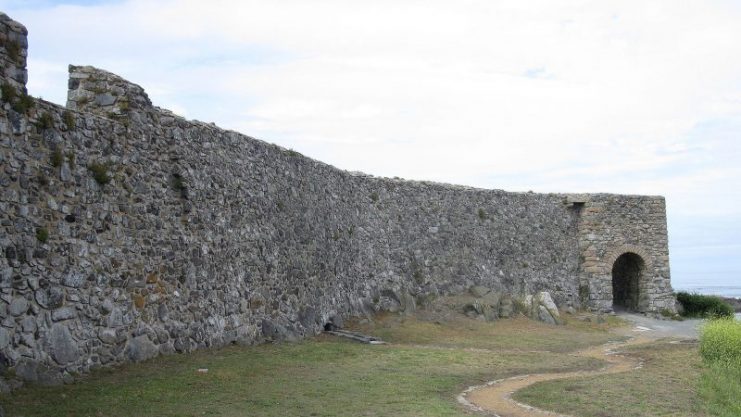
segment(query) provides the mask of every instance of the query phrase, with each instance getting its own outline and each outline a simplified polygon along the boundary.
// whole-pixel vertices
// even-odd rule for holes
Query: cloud
[[[135,0],[114,2],[0,2],[0,7],[30,28],[30,92],[61,103],[66,99],[66,63],[92,64],[117,73],[145,87],[155,104],[289,147],[342,168],[381,175],[452,182],[492,188],[544,191],[600,191],[667,195],[671,228],[691,230],[692,218],[717,225],[741,214],[741,200],[736,183],[739,176],[741,117],[741,8],[735,2],[615,1],[510,2],[458,1],[241,1],[169,1]],[[741,262],[733,266],[741,274]]]

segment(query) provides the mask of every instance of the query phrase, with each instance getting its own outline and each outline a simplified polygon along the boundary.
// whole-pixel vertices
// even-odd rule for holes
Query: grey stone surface
[[[537,315],[537,319],[548,324],[557,324],[556,319],[554,318],[546,307],[542,305],[538,305]]]
[[[0,351],[15,367],[25,354],[54,375],[87,371],[96,364],[115,364],[172,351],[181,352],[224,344],[291,340],[320,331],[330,321],[382,311],[411,312],[420,300],[472,291],[482,295],[476,307],[487,320],[515,315],[513,299],[548,291],[555,305],[612,309],[611,267],[621,253],[637,253],[645,262],[640,283],[640,308],[649,311],[674,308],[669,270],[664,198],[651,196],[544,194],[511,192],[370,176],[341,170],[277,146],[205,123],[190,121],[153,106],[144,89],[111,73],[91,67],[71,66],[67,108],[36,99],[33,113],[19,114],[7,102],[0,107],[0,308],[7,341]],[[26,49],[14,60],[0,47],[0,81],[25,92]],[[26,43],[26,29],[0,13],[0,33]],[[103,185],[94,179],[89,166],[108,170],[110,181]],[[48,164],[54,149],[61,149],[64,161],[57,172]],[[54,127],[38,131],[39,117],[49,114]],[[42,225],[50,233],[47,242],[39,242],[35,234]],[[27,316],[37,324],[35,331],[26,331]]]
[[[69,307],[63,307],[56,309],[52,311],[52,321],[59,321],[71,319],[76,317],[77,315],[75,308],[67,306]]]
[[[535,296],[540,306],[544,307],[553,318],[558,319],[560,318],[560,314],[558,308],[552,299],[550,293],[546,292],[540,292]]]
[[[60,323],[52,325],[49,335],[49,343],[51,356],[58,364],[63,365],[76,361],[78,358],[80,353],[76,343],[67,327]]]
[[[158,355],[158,347],[145,335],[141,335],[130,340],[126,348],[126,354],[129,360],[134,362],[138,362],[153,358]]]
[[[9,331],[7,329],[0,327],[0,349],[2,349],[9,345],[11,341],[11,335]]]
[[[8,308],[8,313],[14,316],[18,316],[24,314],[28,310],[29,306],[29,302],[22,296],[18,296],[13,298]]]

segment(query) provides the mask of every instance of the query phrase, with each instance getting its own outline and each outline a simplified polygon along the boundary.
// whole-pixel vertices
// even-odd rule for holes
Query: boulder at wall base
[[[28,359],[23,359],[14,367],[15,375],[25,381],[47,386],[61,385],[63,382],[62,375],[60,370]]]
[[[159,350],[158,350],[157,346],[153,344],[145,334],[134,338],[129,341],[126,347],[125,353],[131,361],[138,362],[153,358],[157,356]]]
[[[484,319],[487,321],[494,321],[500,317],[500,294],[491,292],[482,297],[467,303],[462,306],[462,312],[472,318]]]
[[[558,323],[557,322],[555,318],[554,318],[546,307],[542,305],[538,305],[538,315],[537,317],[539,321],[554,325]]]
[[[508,295],[504,295],[500,300],[499,311],[499,317],[506,318],[511,317],[514,311],[514,306],[512,298]]]
[[[539,292],[535,297],[538,301],[539,305],[545,307],[553,318],[557,320],[561,317],[560,316],[558,309],[551,296],[549,292]]]
[[[262,332],[264,337],[269,340],[276,342],[289,341],[296,341],[297,339],[296,335],[291,331],[281,324],[277,323],[264,319],[261,323]]]
[[[492,291],[488,288],[482,286],[476,285],[469,288],[469,293],[473,296],[478,298],[483,297]]]
[[[49,340],[51,351],[51,355],[54,360],[61,365],[64,365],[75,361],[79,358],[79,353],[76,342],[72,337],[67,327],[61,323],[55,323],[52,327],[49,333]]]

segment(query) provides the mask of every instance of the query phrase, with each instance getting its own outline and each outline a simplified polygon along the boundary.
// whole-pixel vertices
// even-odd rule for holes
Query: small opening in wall
[[[333,331],[339,328],[332,322],[327,322],[323,327],[324,331]]]

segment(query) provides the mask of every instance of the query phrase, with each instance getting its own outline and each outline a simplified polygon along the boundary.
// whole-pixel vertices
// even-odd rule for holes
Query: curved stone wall
[[[100,69],[71,66],[67,108],[33,98],[31,107],[20,105],[19,96],[4,97],[0,117],[0,372],[10,368],[22,379],[55,383],[98,366],[146,359],[161,353],[183,352],[223,344],[290,340],[317,333],[327,321],[389,309],[407,308],[432,296],[458,293],[478,284],[518,296],[548,290],[560,306],[608,308],[603,264],[609,250],[624,244],[642,245],[653,267],[650,308],[664,307],[671,296],[663,198],[589,195],[586,203],[574,202],[574,195],[519,193],[375,177],[346,172],[280,147],[205,123],[189,121],[153,106],[142,88]],[[2,15],[0,33],[17,35],[26,29]],[[0,58],[21,68],[3,74],[25,72],[25,60],[10,60],[5,48]],[[4,75],[1,83],[24,91]]]

